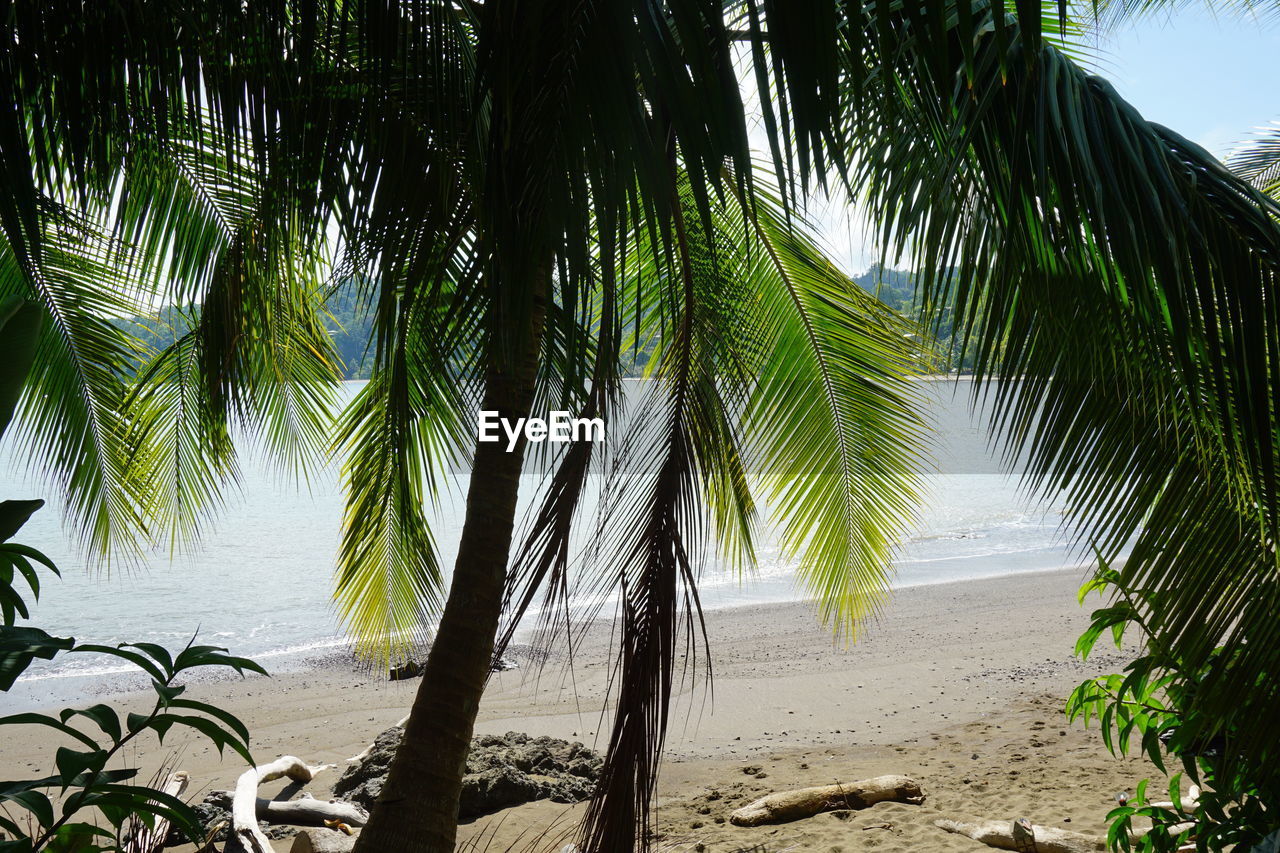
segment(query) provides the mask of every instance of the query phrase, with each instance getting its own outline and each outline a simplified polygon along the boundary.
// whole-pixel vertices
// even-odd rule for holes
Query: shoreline
[[[119,699],[149,691],[149,683],[136,669],[125,665],[110,665],[87,671],[58,671],[19,679],[4,701],[4,705],[20,711],[41,710],[74,702],[79,697],[89,696]],[[288,648],[250,655],[251,659],[263,665],[272,676],[292,676],[337,670],[365,676],[365,668],[354,659],[353,644],[349,638],[334,638],[309,643],[305,649]],[[1089,564],[1082,562],[1074,565],[1036,568],[954,579],[945,578],[914,581],[890,587],[888,598],[912,589],[987,582],[1010,578],[1078,572],[1081,580]],[[732,601],[705,607],[705,615],[777,608],[812,607],[807,600],[798,597],[779,601]],[[238,680],[239,676],[196,672],[190,678],[191,683],[201,683]],[[516,632],[514,645],[528,645],[537,630],[533,628],[523,628]],[[282,665],[275,669],[269,664],[278,660]],[[236,648],[228,648],[230,654],[241,654]],[[613,619],[602,617],[598,621],[609,623]]]
[[[1132,654],[1103,647],[1085,664],[1071,654],[1096,602],[1075,603],[1085,569],[1063,569],[895,589],[881,615],[848,647],[820,626],[812,607],[801,602],[733,607],[707,612],[714,681],[710,690],[678,679],[655,815],[670,850],[740,850],[767,843],[769,851],[861,849],[874,839],[882,851],[982,849],[969,840],[940,833],[931,819],[952,811],[995,817],[1022,816],[1087,832],[1099,831],[1116,790],[1128,789],[1151,768],[1108,756],[1097,731],[1068,725],[1061,711],[1067,693],[1087,677],[1119,670]],[[286,754],[340,766],[406,713],[420,682],[389,682],[332,662],[278,677],[192,682],[187,695],[225,707],[248,725],[257,761]],[[518,731],[582,742],[599,750],[607,745],[609,718],[603,706],[611,673],[611,623],[599,622],[578,639],[571,666],[563,649],[554,650],[541,668],[521,659],[520,668],[493,674],[477,722],[477,735]],[[884,774],[899,773],[917,777],[931,797],[923,807],[884,804],[851,816],[824,815],[780,827],[738,828],[723,822],[727,811],[770,791]],[[190,792],[198,800],[206,791],[230,788],[243,767],[236,755],[221,758],[204,741],[143,744],[125,760],[148,775],[175,747],[194,781]],[[572,823],[583,809],[544,801],[506,810],[463,826],[462,839],[493,835],[495,851],[560,817]],[[48,770],[58,738],[31,726],[19,743],[0,745],[0,763],[16,778]],[[93,697],[128,709],[144,697],[127,693]],[[338,772],[311,786],[316,796],[326,796]]]

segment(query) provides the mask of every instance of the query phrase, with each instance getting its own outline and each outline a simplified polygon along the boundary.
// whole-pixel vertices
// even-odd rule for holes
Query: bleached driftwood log
[[[331,829],[309,829],[295,836],[289,853],[350,853],[358,836],[358,832],[349,835],[343,832]]]
[[[892,801],[918,805],[924,802],[925,796],[919,784],[908,777],[900,775],[885,775],[846,784],[835,784],[773,793],[757,800],[734,812],[729,819],[732,824],[740,826],[754,826],[792,821],[809,817],[822,812],[846,809],[863,809],[880,802]]]
[[[357,755],[347,759],[347,763],[355,763],[362,762],[373,750],[374,744],[370,743],[362,752]],[[407,723],[409,719],[408,715],[405,716],[392,727],[403,728]]]
[[[122,853],[154,853],[162,848],[170,827],[170,820],[158,817],[153,828],[149,828],[144,825],[124,844]],[[185,790],[189,782],[189,773],[180,770],[171,773],[161,790],[170,796],[179,797]]]
[[[1195,785],[1191,785],[1188,794],[1182,797],[1180,805],[1183,810],[1187,812],[1192,812],[1197,808],[1201,792],[1200,786]],[[1170,801],[1164,801],[1151,803],[1152,806],[1160,808],[1173,809],[1175,805]]]
[[[298,783],[309,783],[316,774],[333,765],[309,766],[294,756],[284,756],[269,764],[252,768],[242,774],[237,781],[232,804],[232,827],[224,853],[275,853],[271,843],[258,827],[257,808],[257,788],[262,784],[284,777]]]
[[[940,819],[934,821],[935,825],[949,832],[966,836],[997,849],[1018,850],[1018,845],[1013,836],[1015,820],[1002,821],[985,819],[958,820],[954,819]],[[1107,850],[1104,836],[1086,834],[1037,825],[1032,825],[1037,853],[1094,853]],[[1185,823],[1169,827],[1170,833],[1175,835],[1190,828],[1193,824]],[[1142,830],[1132,834],[1131,839],[1135,841],[1146,835],[1149,830]]]
[[[968,820],[940,819],[934,821],[935,825],[949,832],[966,836],[992,847],[1007,850],[1018,850],[1013,835],[1013,820],[1000,821],[980,819]],[[1032,825],[1037,853],[1095,853],[1106,849],[1105,840],[1099,836],[1079,833],[1048,827]]]
[[[337,820],[353,827],[363,827],[368,819],[368,813],[358,805],[340,800],[319,800],[305,792],[299,800],[274,800],[256,797],[256,812],[258,820],[280,825],[319,827],[326,825],[327,821]]]

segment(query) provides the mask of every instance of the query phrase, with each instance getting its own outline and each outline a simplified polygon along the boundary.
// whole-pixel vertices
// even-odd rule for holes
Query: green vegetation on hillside
[[[332,338],[336,352],[341,359],[343,379],[361,380],[370,378],[373,356],[371,350],[374,319],[372,307],[360,298],[355,279],[337,285],[326,302],[325,326]],[[884,267],[877,264],[851,280],[914,324],[922,324],[928,311],[917,299],[917,276],[909,271]],[[199,308],[167,306],[151,317],[134,317],[119,324],[153,351],[159,351],[172,344],[178,336],[190,330]],[[932,362],[936,372],[972,369],[974,360],[972,351],[962,358],[953,339],[952,311],[948,308],[937,316]],[[642,375],[654,349],[654,342],[650,341],[636,349],[626,373],[632,376]]]
[[[976,349],[972,346],[964,346],[954,327],[955,311],[950,299],[946,305],[938,309],[921,300],[920,276],[910,271],[890,268],[874,263],[866,272],[853,278],[854,282],[914,324],[921,327],[925,345],[930,351],[929,361],[933,372],[972,371],[976,362]],[[924,335],[926,329],[932,334]]]
[[[326,302],[325,328],[332,338],[335,351],[341,360],[342,377],[348,380],[369,379],[372,364],[371,343],[374,317],[371,308],[360,299],[355,280],[350,280],[337,286]],[[162,351],[174,343],[177,338],[191,330],[199,315],[199,306],[167,306],[150,316],[138,316],[118,321],[117,325],[137,339],[146,351],[152,353]]]
[[[366,300],[361,300],[354,278],[335,287],[326,304],[325,328],[333,338],[334,349],[342,361],[342,379],[368,379],[372,365],[371,340],[374,329],[374,312]],[[914,324],[923,324],[929,308],[919,301],[915,273],[874,264],[864,273],[851,278],[857,285]],[[119,325],[153,351],[162,351],[190,329],[198,310],[190,306],[166,306],[153,316],[138,316],[120,321]],[[972,350],[961,356],[952,325],[952,311],[947,309],[933,315],[932,366],[939,372],[973,369],[974,357]],[[642,374],[653,352],[654,342],[647,342],[636,350],[626,374],[638,377]]]

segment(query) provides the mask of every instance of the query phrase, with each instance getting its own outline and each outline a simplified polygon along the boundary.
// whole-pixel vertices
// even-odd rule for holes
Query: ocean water
[[[180,647],[198,633],[201,641],[229,647],[234,653],[253,657],[272,670],[286,669],[309,655],[346,646],[331,600],[333,562],[343,507],[335,469],[319,472],[303,489],[279,480],[270,469],[245,460],[241,486],[197,548],[174,558],[162,550],[148,556],[144,565],[106,572],[90,569],[63,529],[61,510],[54,501],[35,515],[16,539],[46,552],[61,567],[63,579],[48,577],[33,620],[52,633],[100,643],[145,641]],[[892,569],[894,586],[909,586],[1051,569],[1080,562],[1060,513],[1053,505],[1031,500],[999,462],[1000,446],[989,439],[984,408],[973,409],[969,380],[927,380],[925,386],[937,432],[927,484],[928,498]],[[801,599],[792,564],[767,537],[758,545],[758,568],[747,577],[708,560],[700,585],[703,607],[714,608]],[[72,679],[64,685],[108,682],[119,667],[86,654],[37,663],[24,678],[30,692],[42,681]],[[434,515],[443,566],[453,565],[467,477],[456,473],[445,484],[446,495]],[[0,449],[0,498],[47,497],[54,491],[16,468],[10,447]],[[530,476],[521,493],[526,507],[536,484]]]

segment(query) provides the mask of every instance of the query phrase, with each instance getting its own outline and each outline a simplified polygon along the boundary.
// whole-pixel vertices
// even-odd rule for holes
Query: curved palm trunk
[[[383,789],[355,848],[356,853],[450,853],[454,850],[461,785],[477,712],[488,676],[501,615],[525,442],[507,452],[506,442],[477,442],[458,554],[448,596],[400,746]],[[511,419],[528,417],[533,401],[550,272],[549,266],[534,273],[534,308],[527,320],[524,351],[517,371],[503,373],[491,367],[486,378],[483,407]]]

